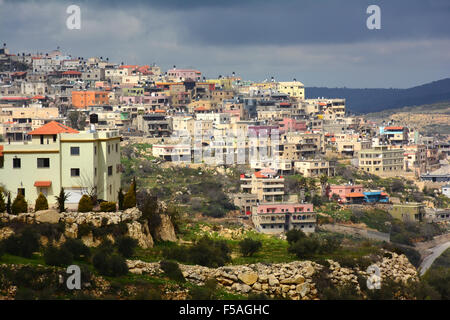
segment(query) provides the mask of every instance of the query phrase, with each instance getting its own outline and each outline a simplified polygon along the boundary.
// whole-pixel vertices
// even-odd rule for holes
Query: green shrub
[[[262,242],[258,240],[255,240],[248,238],[245,239],[239,242],[240,251],[243,256],[245,256],[249,257],[256,253],[257,252],[262,248]]]
[[[13,255],[20,256],[27,258],[31,258],[33,253],[34,252],[39,250],[39,238],[36,232],[29,228],[25,228],[20,235],[15,235],[11,236],[3,241],[3,245],[5,252]]]
[[[93,206],[91,198],[87,195],[86,194],[81,197],[81,198],[78,205],[78,212],[89,212],[93,210]]]
[[[28,212],[28,205],[24,197],[21,192],[19,192],[13,202],[11,208],[12,214],[17,215],[21,213],[25,213]]]
[[[199,240],[198,240],[196,244],[189,249],[189,258],[190,262],[200,265],[205,266],[216,268],[224,265],[231,260],[230,253],[231,251],[226,242],[227,241],[219,240],[215,241],[205,236]]]
[[[303,231],[296,229],[291,229],[293,230],[289,230],[286,234],[286,238],[289,244],[296,242],[301,239],[306,237],[306,235]]]
[[[120,254],[126,258],[130,258],[133,256],[135,248],[136,248],[138,244],[137,240],[127,236],[123,237],[120,237],[117,241],[117,249]]]
[[[189,291],[190,299],[193,300],[216,300],[217,298],[217,281],[214,279],[208,279],[203,286],[198,287],[194,287]]]
[[[87,260],[90,256],[91,255],[90,248],[85,245],[82,240],[78,239],[68,238],[65,242],[61,247],[68,251],[69,252],[73,255],[73,259],[78,261],[83,260]]]
[[[42,192],[40,192],[38,198],[36,199],[35,206],[35,211],[43,210],[47,210],[48,208],[48,202],[46,198]]]
[[[115,212],[116,210],[116,202],[103,202],[101,203],[100,204],[100,208],[102,212]]]
[[[5,212],[6,209],[6,205],[3,193],[4,192],[0,191],[0,213]]]
[[[94,255],[92,261],[94,266],[101,275],[115,277],[124,275],[128,273],[128,267],[124,258],[118,255],[113,254],[109,254],[106,250],[101,250],[96,254]]]
[[[71,252],[64,247],[58,248],[52,246],[48,246],[44,252],[44,260],[47,265],[55,266],[59,266],[61,267],[70,265],[73,261],[73,256]]]
[[[160,262],[160,266],[161,268],[164,272],[167,277],[178,282],[184,282],[186,281],[179,267],[178,263],[173,261],[164,260]]]

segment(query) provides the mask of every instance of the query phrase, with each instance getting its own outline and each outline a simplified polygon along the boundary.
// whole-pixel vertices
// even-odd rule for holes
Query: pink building
[[[363,190],[363,186],[361,185],[332,185],[329,187],[328,196],[331,200],[333,194],[337,194],[339,197],[339,201],[345,203],[349,200],[346,199],[356,196],[364,197],[364,194],[362,194]]]
[[[313,204],[305,203],[302,204],[298,203],[287,203],[289,204],[283,203],[273,203],[269,204],[262,204],[257,207],[257,213],[294,213],[309,212],[313,212]]]
[[[180,81],[189,80],[200,81],[201,79],[202,74],[200,71],[192,69],[179,69],[173,68],[175,69],[168,70],[167,73],[168,78],[174,81]]]
[[[315,231],[316,219],[317,217],[315,212],[313,212],[313,205],[306,203],[267,203],[265,204],[261,204],[253,207],[252,217],[252,221],[256,229],[260,232],[268,234],[274,234],[283,233],[295,229],[300,230],[306,233],[310,233]]]
[[[307,131],[306,130],[306,122],[304,121],[300,121],[293,119],[288,118],[284,118],[283,120],[279,122],[280,127],[280,131],[287,132]]]

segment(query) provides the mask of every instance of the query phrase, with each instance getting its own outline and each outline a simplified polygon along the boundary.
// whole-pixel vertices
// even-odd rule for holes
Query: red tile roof
[[[35,181],[34,186],[37,187],[50,187],[52,183],[51,181]]]
[[[31,98],[37,100],[42,100],[46,99],[46,97],[41,95],[37,95]]]
[[[30,135],[51,135],[61,133],[78,133],[80,132],[76,130],[61,124],[55,121],[52,121],[35,130],[28,133]]]
[[[402,130],[405,128],[401,126],[392,126],[390,127],[385,127],[384,130]]]
[[[66,71],[61,74],[65,75],[81,75],[81,72],[70,70],[68,71]]]
[[[4,148],[1,144],[0,146],[0,156],[3,156],[3,148]]]

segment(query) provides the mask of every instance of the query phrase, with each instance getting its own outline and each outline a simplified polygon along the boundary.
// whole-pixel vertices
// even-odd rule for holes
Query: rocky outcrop
[[[8,227],[4,227],[0,229],[0,241],[4,239],[8,238],[12,235],[14,234],[14,230]]]
[[[78,212],[69,212],[59,213],[54,210],[44,210],[33,213],[25,213],[18,215],[12,215],[5,213],[0,213],[0,221],[6,224],[12,222],[20,222],[30,224],[39,224],[44,223],[55,224],[60,223],[64,224],[64,232],[62,239],[69,238],[80,238],[87,246],[96,247],[101,243],[101,240],[95,238],[92,231],[84,233],[80,236],[79,231],[85,226],[96,228],[106,227],[112,225],[117,225],[121,223],[125,223],[127,228],[127,235],[137,240],[139,245],[143,248],[149,248],[153,247],[153,239],[150,233],[147,223],[142,223],[138,220],[142,217],[141,211],[137,207],[118,212],[88,212],[84,213]],[[159,233],[161,240],[168,241],[176,241],[176,238],[173,226],[168,216],[166,220],[163,218],[161,227]],[[5,227],[0,230],[0,239],[8,237],[12,234],[14,234],[14,230],[8,227]],[[50,241],[44,237],[41,240],[42,244],[46,244]],[[56,246],[60,243],[61,239],[58,239]],[[112,236],[108,235],[112,240]]]
[[[160,217],[161,217],[161,221],[160,225],[156,228],[155,232],[155,236],[158,240],[176,242],[177,240],[176,233],[175,235],[174,227],[171,221],[169,216],[165,214],[161,214]]]
[[[284,297],[296,300],[306,300],[319,299],[314,277],[317,272],[326,271],[331,282],[338,285],[352,284],[360,291],[357,279],[358,275],[367,277],[366,271],[361,271],[357,268],[353,269],[341,267],[336,261],[328,260],[329,266],[328,268],[311,261],[295,261],[290,263],[272,264],[259,263],[255,264],[234,266],[226,266],[218,268],[211,268],[194,265],[180,265],[180,269],[187,281],[200,285],[204,284],[207,279],[214,278],[227,291],[243,294],[256,293],[263,293],[271,297]],[[417,273],[415,269],[404,255],[399,255],[392,253],[390,258],[386,257],[376,265],[380,268],[382,280],[392,276],[399,281],[418,280]],[[163,273],[158,262],[152,263],[137,260],[126,260],[131,273],[157,275]]]
[[[128,236],[138,241],[138,245],[144,249],[153,247],[154,242],[149,230],[147,224],[142,224],[136,221],[134,221],[130,223],[127,223],[128,231]]]

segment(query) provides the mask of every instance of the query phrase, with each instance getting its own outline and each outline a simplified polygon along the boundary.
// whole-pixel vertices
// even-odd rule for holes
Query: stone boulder
[[[51,209],[47,209],[49,210],[42,210],[35,212],[35,220],[39,223],[48,223],[55,224],[59,222],[61,216],[59,212],[57,210]]]
[[[145,249],[153,247],[154,243],[153,239],[150,233],[146,224],[143,225],[136,221],[134,221],[130,223],[127,223],[128,231],[128,236],[132,238],[137,240],[139,246]]]
[[[7,227],[5,227],[0,229],[0,241],[5,239],[8,238],[14,234],[14,232],[11,228]]]
[[[238,279],[242,281],[245,284],[250,286],[257,282],[258,278],[258,274],[253,272],[248,272],[250,273],[242,273],[238,275]]]
[[[161,223],[159,227],[155,230],[155,237],[162,241],[167,241],[176,242],[177,238],[175,232],[174,227],[171,221],[169,216],[165,214],[160,215],[161,219]]]

